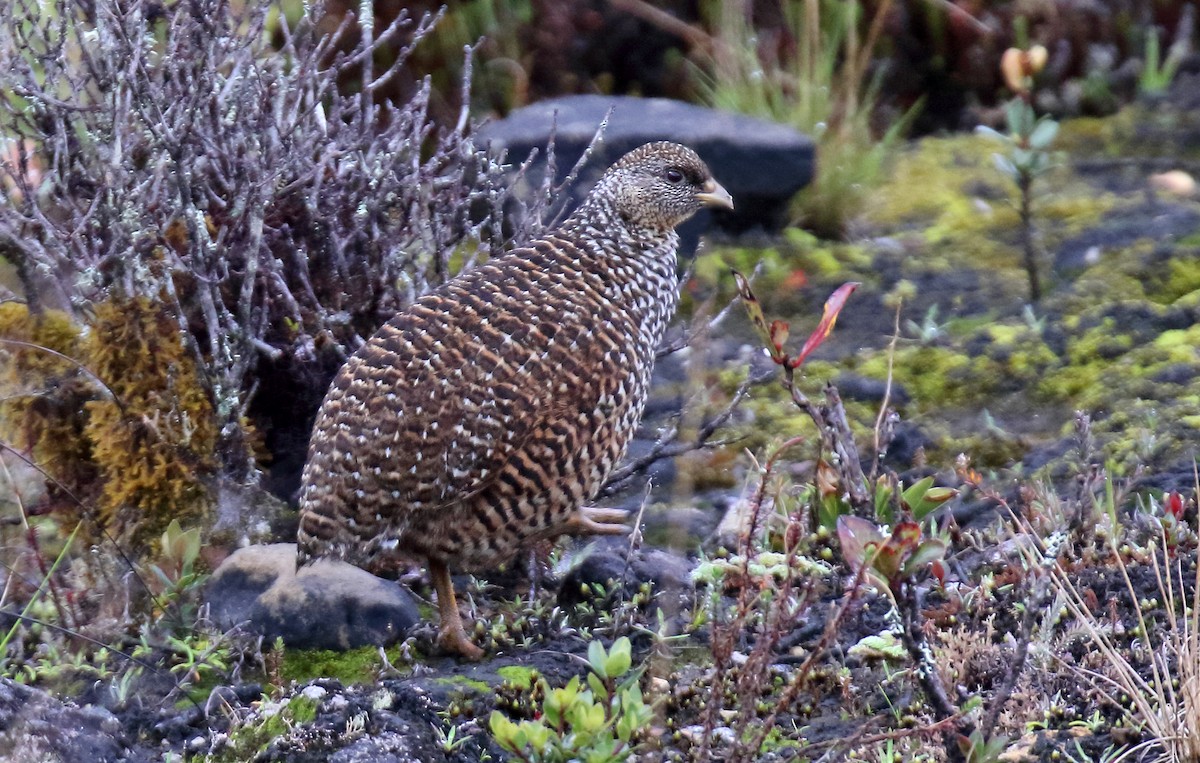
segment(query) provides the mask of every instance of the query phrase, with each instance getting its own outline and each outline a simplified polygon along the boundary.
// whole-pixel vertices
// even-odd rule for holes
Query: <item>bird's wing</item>
[[[573,370],[587,367],[588,356],[597,350],[585,342],[589,316],[529,299],[528,292],[518,291],[504,273],[460,280],[422,299],[388,323],[358,353],[335,382],[330,395],[340,394],[343,420],[334,424],[335,437],[346,438],[341,449],[355,453],[354,475],[365,495],[378,495],[413,510],[438,509],[475,494],[498,478],[501,470],[539,428],[568,409],[594,407],[594,386]]]

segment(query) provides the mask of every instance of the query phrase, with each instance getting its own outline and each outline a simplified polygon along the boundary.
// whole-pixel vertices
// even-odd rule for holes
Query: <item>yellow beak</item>
[[[700,200],[705,206],[722,208],[732,211],[734,207],[732,196],[718,183],[714,179],[709,179],[704,185],[701,192],[695,194],[696,198]]]

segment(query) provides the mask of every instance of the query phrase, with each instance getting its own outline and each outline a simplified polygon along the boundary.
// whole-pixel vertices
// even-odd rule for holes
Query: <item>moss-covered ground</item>
[[[793,336],[805,336],[819,318],[822,299],[843,281],[863,283],[842,312],[836,331],[804,371],[811,391],[827,380],[893,378],[891,403],[902,418],[919,428],[929,464],[947,464],[960,452],[974,456],[977,466],[1021,472],[1045,465],[1056,444],[1071,432],[1074,410],[1090,412],[1102,450],[1126,471],[1185,457],[1200,433],[1200,401],[1193,382],[1200,372],[1200,200],[1152,190],[1148,177],[1164,168],[1160,152],[1140,163],[1137,158],[1165,147],[1157,123],[1169,117],[1135,107],[1107,120],[1079,119],[1062,125],[1054,168],[1034,183],[1034,219],[1045,297],[1030,305],[1019,239],[1015,186],[992,165],[1000,144],[984,136],[930,137],[914,143],[894,158],[890,180],[874,193],[850,243],[823,242],[795,230],[774,246],[762,249],[715,248],[702,256],[695,275],[704,288],[732,291],[727,265],[747,271],[764,262],[755,290],[769,315],[790,321]],[[781,401],[781,390],[762,389],[748,409],[754,414],[750,447],[805,429],[803,417]],[[873,427],[879,400],[869,397],[848,401],[856,426]],[[1170,157],[1185,166],[1196,159],[1177,149]],[[899,332],[894,352],[888,350],[898,313]],[[744,321],[729,330],[751,340]],[[1149,148],[1147,134],[1159,136]]]

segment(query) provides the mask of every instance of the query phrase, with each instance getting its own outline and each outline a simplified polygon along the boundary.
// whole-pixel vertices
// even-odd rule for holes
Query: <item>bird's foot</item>
[[[440,628],[437,645],[444,651],[459,655],[468,660],[477,661],[483,657],[485,651],[470,641],[465,632],[460,614],[458,610],[450,573],[444,562],[430,559],[429,564],[430,576],[435,588],[437,595],[440,618]]]
[[[458,655],[469,661],[479,661],[485,654],[484,650],[472,642],[467,636],[462,628],[460,623],[458,628],[443,628],[439,633],[437,641],[439,647],[442,651]]]
[[[630,512],[620,509],[581,506],[577,511],[567,522],[565,532],[571,534],[614,535],[624,535],[630,533],[632,528],[625,523]]]

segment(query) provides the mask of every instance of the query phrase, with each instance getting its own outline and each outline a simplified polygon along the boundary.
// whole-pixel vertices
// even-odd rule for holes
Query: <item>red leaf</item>
[[[751,321],[767,348],[773,361],[778,364],[782,364],[786,357],[775,343],[772,328],[768,326],[761,306],[750,287],[749,281],[740,273],[736,270],[732,270],[737,286],[740,297]]]
[[[921,527],[914,522],[905,520],[898,523],[893,530],[890,540],[891,543],[895,544],[901,549],[909,553],[916,548],[920,541],[921,537]]]
[[[789,333],[789,324],[781,320],[775,320],[770,324],[769,331],[770,339],[777,353],[782,353],[784,344],[786,343]]]
[[[940,560],[936,560],[931,563],[931,572],[933,576],[938,582],[939,586],[944,588],[946,572],[945,564]]]
[[[832,332],[838,316],[843,308],[847,299],[860,284],[856,282],[849,282],[838,288],[826,301],[821,321],[802,347],[798,356],[790,361],[790,368],[798,368],[805,360],[828,336]]]
[[[1164,497],[1164,507],[1166,511],[1177,519],[1182,519],[1185,508],[1183,496],[1177,492],[1173,491],[1168,493]]]
[[[843,557],[852,568],[856,568],[872,559],[883,537],[876,526],[867,520],[853,515],[843,515],[837,519],[837,531]]]
[[[797,269],[790,272],[785,278],[782,284],[783,289],[795,290],[803,288],[808,285],[808,280],[806,272],[800,269]]]

